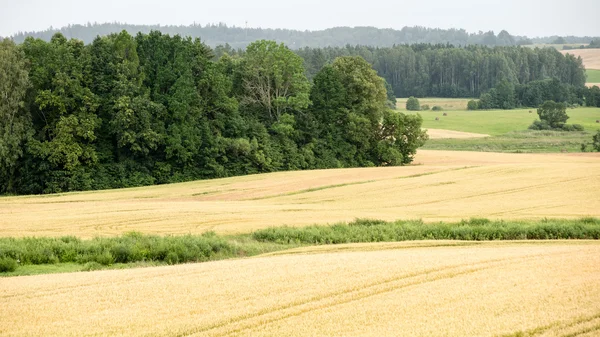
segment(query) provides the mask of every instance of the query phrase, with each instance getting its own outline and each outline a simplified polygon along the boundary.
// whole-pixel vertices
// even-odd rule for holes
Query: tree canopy
[[[49,42],[28,37],[20,46],[6,39],[0,43],[0,143],[0,193],[41,193],[125,187],[283,170],[384,165],[400,165],[410,163],[417,149],[426,139],[419,116],[407,116],[389,110],[389,93],[383,80],[362,57],[340,57],[318,71],[313,84],[307,79],[303,59],[285,46],[271,41],[256,41],[241,55],[225,55],[217,59],[212,50],[198,39],[169,36],[157,31],[133,36],[124,32],[96,38],[90,45],[55,33]]]

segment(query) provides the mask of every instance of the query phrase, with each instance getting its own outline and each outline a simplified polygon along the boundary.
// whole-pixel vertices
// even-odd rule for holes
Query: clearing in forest
[[[596,336],[600,328],[600,288],[598,284],[598,266],[600,262],[600,243],[591,241],[517,242],[431,242],[364,244],[312,247],[260,257],[166,267],[0,278],[2,334],[24,336],[60,335],[67,336],[103,336],[108,335],[149,336],[304,336],[308,335],[367,336],[397,335],[399,331],[411,336],[466,336],[527,335],[534,330],[537,336]]]

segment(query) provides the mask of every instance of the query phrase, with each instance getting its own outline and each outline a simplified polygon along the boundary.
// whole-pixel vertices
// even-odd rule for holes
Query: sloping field
[[[418,112],[423,118],[423,128],[439,129],[486,134],[497,136],[520,130],[527,130],[534,120],[539,120],[536,109],[530,108],[528,109],[502,110],[455,111],[446,111],[447,116],[443,116],[444,111],[422,111]],[[581,124],[588,132],[594,132],[600,127],[596,120],[600,119],[600,108],[585,108],[568,109],[567,113],[569,117],[568,123],[573,124]]]
[[[477,138],[481,138],[490,137],[490,135],[485,134],[465,132],[449,130],[437,129],[428,129],[427,132],[429,136],[429,139],[458,139]]]
[[[586,69],[600,69],[600,49],[575,49],[571,50],[560,51],[564,54],[570,54],[576,56],[580,56]]]
[[[141,269],[1,278],[0,336],[339,336],[493,336],[529,332],[528,336],[597,336],[600,328],[600,291],[599,283],[600,246],[598,242],[517,242],[430,242],[347,245],[304,251],[246,259]]]
[[[56,236],[73,235],[86,238],[101,235],[113,235],[133,231],[164,234],[182,234],[215,231],[219,233],[239,233],[272,226],[322,224],[364,218],[388,220],[421,218],[426,221],[454,221],[471,217],[485,217],[493,219],[538,219],[547,217],[570,218],[600,215],[600,154],[511,154],[420,150],[413,166],[285,172],[139,188],[41,196],[5,197],[0,199],[0,236]]]

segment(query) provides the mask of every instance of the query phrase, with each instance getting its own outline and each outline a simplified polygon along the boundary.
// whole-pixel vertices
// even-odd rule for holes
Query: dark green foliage
[[[553,129],[547,121],[541,120],[535,120],[528,128],[528,129],[533,130],[553,130]]]
[[[56,33],[49,42],[28,38],[20,47],[7,40],[0,45],[0,77],[8,98],[0,103],[0,169],[0,193],[50,193],[68,191],[127,187],[284,170],[407,164],[424,140],[419,119],[404,116],[383,118],[386,111],[396,103],[393,91],[365,60],[359,57],[339,57],[315,79],[313,89],[306,77],[302,58],[281,44],[263,40],[250,44],[241,57],[228,48],[220,50],[221,57],[217,60],[211,49],[197,39],[165,35],[157,31],[135,36],[123,32],[96,38],[90,46]],[[128,262],[127,252],[122,246],[103,252],[101,264]]]
[[[396,109],[397,100],[395,95],[393,89],[390,84],[386,81],[385,84],[385,86],[387,94],[387,104],[390,109]]]
[[[479,109],[479,105],[478,101],[474,100],[469,100],[467,104],[467,109],[470,110],[477,110]]]
[[[440,106],[433,106],[431,110],[434,111],[441,111],[444,109]]]
[[[31,114],[25,106],[25,96],[30,84],[24,55],[11,40],[0,40],[0,158],[0,193],[6,192],[14,193],[14,183],[17,178],[18,161],[24,156],[24,145],[34,132],[31,123]]]
[[[412,96],[410,97],[409,97],[406,103],[406,109],[409,111],[419,111],[421,110],[420,103],[418,99]]]
[[[584,152],[589,152],[587,151],[594,152],[600,152],[600,130],[598,130],[594,136],[592,138],[592,143],[582,143],[581,146],[581,151]]]
[[[389,83],[397,97],[478,97],[499,86],[499,90],[493,93],[491,105],[481,109],[508,108],[521,105],[536,107],[545,100],[566,101],[582,101],[585,81],[585,70],[581,60],[570,55],[564,55],[553,48],[534,49],[511,46],[491,48],[479,46],[455,47],[451,45],[437,45],[415,44],[382,48],[348,45],[344,47],[328,47],[320,49],[304,48],[296,52],[306,60],[308,77],[312,78],[320,68],[341,56],[360,56],[366,59],[380,75]],[[555,90],[548,91],[541,102],[534,104],[520,101],[521,86],[537,81],[552,81],[556,80],[561,87],[559,91]]]
[[[16,270],[18,266],[18,265],[15,259],[8,257],[0,257],[0,273],[3,272],[12,272]]]
[[[563,131],[572,132],[580,132],[584,131],[584,127],[582,125],[578,124],[564,124],[560,127]]]
[[[541,121],[547,122],[550,127],[555,128],[560,128],[567,121],[569,117],[566,113],[566,108],[565,104],[552,101],[545,101],[537,110],[537,112]]]
[[[421,111],[426,111],[430,110],[430,106],[426,104],[422,105],[421,106]]]

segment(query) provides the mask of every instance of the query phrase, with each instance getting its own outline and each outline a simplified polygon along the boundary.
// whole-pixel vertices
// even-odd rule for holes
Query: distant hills
[[[352,45],[365,45],[377,47],[387,47],[395,45],[425,43],[438,44],[499,46],[522,45],[560,42],[570,44],[588,44],[595,37],[555,36],[536,38],[530,38],[523,36],[513,36],[504,30],[495,35],[494,31],[470,33],[463,29],[444,29],[420,27],[405,27],[399,30],[370,27],[339,27],[316,31],[302,31],[286,29],[243,28],[221,24],[178,26],[146,25],[135,25],[120,23],[90,23],[83,25],[71,25],[57,29],[52,27],[46,30],[37,32],[20,32],[11,37],[15,42],[20,43],[29,36],[49,41],[54,33],[61,32],[65,37],[79,39],[89,44],[99,35],[107,35],[125,30],[134,35],[139,32],[146,33],[156,30],[172,35],[176,34],[198,38],[208,45],[213,47],[227,44],[234,48],[244,48],[251,42],[262,39],[273,40],[284,43],[292,49],[298,49],[306,47],[330,47]]]

